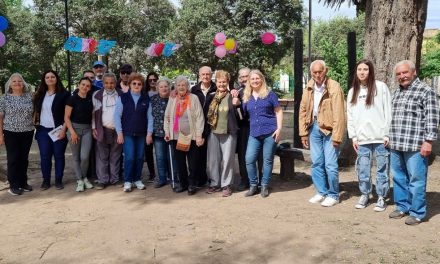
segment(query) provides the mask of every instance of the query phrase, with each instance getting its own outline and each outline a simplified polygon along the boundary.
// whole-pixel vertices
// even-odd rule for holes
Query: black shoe
[[[57,180],[55,183],[55,187],[57,190],[61,190],[64,189],[64,185],[61,180],[59,183]]]
[[[107,186],[104,184],[99,182],[97,183],[96,183],[94,187],[98,190],[101,190],[105,188]]]
[[[20,189],[25,192],[31,192],[33,190],[32,186],[31,186],[27,184],[21,188]]]
[[[51,187],[50,182],[44,181],[43,182],[41,185],[40,189],[43,191],[49,189]]]
[[[174,192],[179,193],[183,192],[187,190],[187,188],[181,187],[177,187],[179,188],[175,188],[174,191]]]
[[[256,194],[258,189],[257,186],[250,186],[250,188],[248,192],[246,194],[245,192],[245,197],[247,197],[252,196]]]
[[[167,185],[167,183],[163,183],[157,182],[156,184],[155,182],[154,188],[160,188],[166,185]]]
[[[197,189],[193,187],[189,187],[191,188],[188,188],[188,195],[194,195],[197,191]]]
[[[269,188],[266,186],[262,186],[261,191],[261,195],[264,199],[265,198],[269,196]]]
[[[8,194],[9,192],[10,194],[15,196],[20,195],[22,195],[23,191],[21,189],[17,188],[11,188],[8,190]]]
[[[244,191],[248,189],[249,188],[249,184],[246,183],[242,181],[239,185],[237,189],[237,191]]]

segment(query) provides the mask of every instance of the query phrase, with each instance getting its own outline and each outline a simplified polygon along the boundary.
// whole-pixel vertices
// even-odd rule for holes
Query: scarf
[[[184,112],[185,112],[188,107],[189,110],[190,106],[190,97],[188,92],[184,95],[183,99],[181,96],[177,95],[176,98],[176,107],[174,123],[173,127],[173,131],[177,133],[178,131],[179,133],[179,121]]]
[[[219,106],[222,100],[227,94],[227,92],[220,93],[219,91],[216,91],[213,101],[210,103],[207,116],[208,122],[208,124],[212,126],[214,130],[216,128],[218,120],[218,112]]]

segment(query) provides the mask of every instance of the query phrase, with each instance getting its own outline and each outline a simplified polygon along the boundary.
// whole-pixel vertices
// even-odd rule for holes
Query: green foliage
[[[338,17],[328,21],[317,21],[317,22],[313,29],[313,56],[321,58],[327,63],[329,70],[328,76],[340,83],[345,92],[347,92],[349,86],[347,82],[348,76],[347,43],[347,32],[356,32],[356,39],[357,45],[356,49],[357,53],[357,60],[360,60],[363,56],[364,17],[364,14],[354,19],[351,19],[343,17]]]
[[[223,69],[229,71],[234,78],[239,68],[243,66],[260,69],[265,73],[271,70],[291,50],[293,39],[293,29],[300,27],[302,7],[299,0],[266,0],[262,1],[254,0],[223,1],[183,0],[178,18],[173,23],[172,29],[169,35],[177,42],[182,43],[183,47],[179,51],[174,66],[189,69],[195,73],[202,64],[210,65],[214,69]],[[238,43],[238,53],[234,55],[228,55],[222,59],[218,59],[214,54],[215,47],[211,42],[217,32],[224,32],[228,38],[234,38]],[[260,40],[260,34],[268,30],[275,32],[280,38],[280,42],[265,46]]]
[[[440,49],[438,49],[428,54],[423,58],[423,62],[421,65],[420,72],[419,76],[423,79],[424,78],[431,78],[436,76],[440,76]]]

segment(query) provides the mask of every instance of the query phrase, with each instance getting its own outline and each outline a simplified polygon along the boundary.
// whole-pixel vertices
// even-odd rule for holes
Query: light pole
[[[308,25],[309,23],[308,45],[308,69],[310,66],[312,61],[311,60],[311,45],[312,27],[312,0],[309,0],[309,19],[308,17],[309,22]],[[308,74],[310,75],[310,73],[308,70]]]
[[[68,88],[70,92],[71,90],[71,68],[70,55],[70,51],[67,50],[67,68]],[[66,30],[66,40],[69,36],[69,29],[68,10],[68,0],[64,0],[65,6],[65,12]]]

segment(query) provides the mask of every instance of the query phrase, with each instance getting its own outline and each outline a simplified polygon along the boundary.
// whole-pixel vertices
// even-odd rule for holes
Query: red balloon
[[[158,57],[159,56],[162,54],[162,53],[165,46],[165,44],[161,42],[162,43],[158,43],[155,47],[154,50]]]
[[[268,45],[272,44],[276,39],[276,37],[273,33],[269,32],[266,32],[261,35],[261,39],[263,43],[263,44]]]

